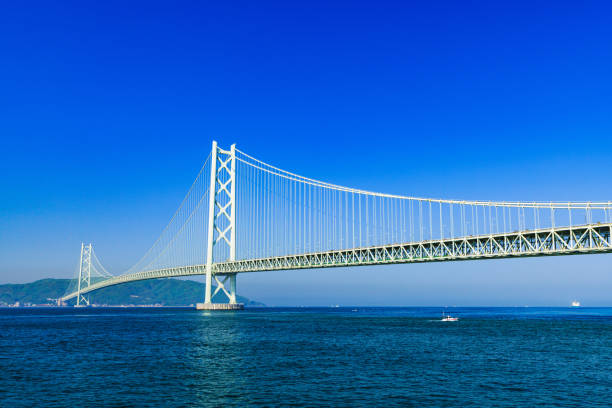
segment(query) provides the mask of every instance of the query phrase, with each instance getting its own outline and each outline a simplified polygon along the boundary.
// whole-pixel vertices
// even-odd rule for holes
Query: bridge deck
[[[569,255],[612,252],[612,223],[567,227],[561,227],[501,234],[484,235],[431,241],[392,244],[374,247],[347,249],[246,260],[241,260],[213,264],[213,273],[219,275],[263,271],[300,269],[422,262],[432,262],[497,258]],[[91,285],[81,290],[82,294],[110,286],[140,280],[197,275],[205,274],[205,264],[139,272],[115,277]],[[62,302],[76,297],[77,291],[62,297]]]

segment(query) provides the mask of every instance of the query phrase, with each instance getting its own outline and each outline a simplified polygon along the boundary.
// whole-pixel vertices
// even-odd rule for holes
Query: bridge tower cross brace
[[[91,266],[92,244],[86,245],[82,242],[81,248],[77,293],[77,299],[76,306],[87,305],[87,307],[90,303],[88,294],[81,294],[81,289],[89,287],[91,283]]]
[[[232,145],[229,151],[219,148],[215,140],[212,144],[209,196],[209,203],[207,241],[206,276],[205,303],[210,305],[215,294],[221,290],[227,295],[230,304],[236,304],[236,274],[228,274],[223,281],[211,272],[214,262],[236,261],[236,256],[236,171],[236,153],[235,144]],[[225,246],[227,251],[218,251],[226,259],[214,259],[215,247]],[[217,288],[213,294],[212,290],[212,280],[216,280]],[[224,287],[229,279],[229,290]]]

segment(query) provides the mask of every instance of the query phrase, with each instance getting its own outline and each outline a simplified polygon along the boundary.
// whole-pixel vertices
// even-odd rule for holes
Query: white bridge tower
[[[81,244],[81,249],[77,287],[77,297],[76,307],[86,306],[90,306],[89,294],[82,294],[80,289],[89,287],[91,283],[92,251],[92,244],[86,245]]]
[[[226,274],[224,279],[219,279],[213,272],[213,262],[236,261],[236,255],[236,153],[235,144],[231,145],[230,151],[219,148],[216,141],[212,142],[210,180],[207,243],[205,302],[197,304],[197,309],[208,310],[227,310],[242,309],[244,305],[236,303],[236,273]],[[229,299],[229,303],[212,303],[212,299],[219,291],[223,291]],[[217,287],[213,293],[212,289],[212,282],[214,278]],[[229,283],[229,290],[225,285]]]

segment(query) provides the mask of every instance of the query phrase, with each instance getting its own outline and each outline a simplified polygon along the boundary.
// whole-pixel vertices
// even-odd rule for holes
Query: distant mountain
[[[90,300],[91,304],[108,305],[146,305],[185,306],[194,305],[199,302],[203,303],[205,284],[191,280],[169,279],[158,279],[132,282],[104,288],[90,293]],[[0,285],[0,306],[14,305],[17,301],[22,305],[41,305],[53,303],[54,299],[63,296],[70,282],[68,279],[44,279],[24,284],[6,284]],[[249,306],[263,306],[263,304],[238,296],[237,301]],[[225,303],[229,300],[221,290],[213,299],[213,302]]]

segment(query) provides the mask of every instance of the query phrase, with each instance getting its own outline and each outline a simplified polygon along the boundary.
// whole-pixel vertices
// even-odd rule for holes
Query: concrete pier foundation
[[[244,309],[244,303],[196,303],[196,310],[240,310]]]

